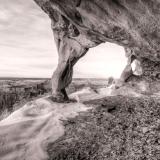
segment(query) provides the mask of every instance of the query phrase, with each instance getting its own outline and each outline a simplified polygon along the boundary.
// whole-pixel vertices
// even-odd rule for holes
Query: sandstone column
[[[132,64],[132,62],[137,58],[132,54],[132,50],[131,50],[127,48],[125,48],[125,52],[127,59],[127,64],[122,73],[120,77],[120,80],[121,82],[125,82],[129,77],[133,75],[133,72],[131,64]]]
[[[80,58],[85,55],[88,50],[88,49],[84,47],[78,42],[71,37],[76,36],[78,36],[78,30],[63,17],[60,14],[59,17],[58,23],[55,23],[55,21],[52,21],[52,28],[54,35],[55,40],[58,52],[59,59],[58,60],[58,65],[52,77],[52,92],[53,100],[58,101],[63,101],[68,100],[68,97],[65,88],[71,83],[72,79],[73,71],[73,67]]]
[[[133,77],[133,73],[132,66],[131,67],[132,63],[136,58],[133,54],[133,51],[128,48],[125,48],[125,55],[127,58],[127,64],[124,69],[123,72],[122,72],[119,80],[116,84],[116,88],[118,88],[122,86],[132,75]]]

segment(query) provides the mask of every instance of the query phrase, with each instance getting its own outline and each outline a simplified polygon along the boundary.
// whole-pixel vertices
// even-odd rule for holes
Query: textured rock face
[[[128,63],[121,76],[121,80],[122,82],[126,81],[132,77],[134,73],[132,70],[131,65],[134,60],[138,60],[142,73],[138,76],[147,81],[160,81],[160,46],[159,48],[160,40],[160,1],[156,0],[119,0],[34,0],[50,17],[52,24],[52,28],[59,55],[59,63],[57,68],[53,75],[52,85],[53,91],[53,96],[56,99],[67,99],[67,95],[65,89],[71,81],[72,79],[73,66],[78,60],[81,57],[86,53],[89,48],[99,45],[100,43],[109,42],[115,43],[122,46],[126,49],[126,54],[128,58]]]

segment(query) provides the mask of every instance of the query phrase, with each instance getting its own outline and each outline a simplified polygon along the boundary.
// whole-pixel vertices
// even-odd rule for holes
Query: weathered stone
[[[160,1],[154,0],[116,0],[45,0],[34,0],[49,16],[52,22],[52,28],[59,55],[59,61],[58,66],[53,75],[52,81],[53,95],[56,99],[67,99],[67,95],[65,89],[68,86],[72,79],[73,66],[78,60],[81,57],[86,53],[89,48],[97,46],[101,43],[108,42],[115,43],[124,47],[127,51],[128,63],[121,76],[120,82],[125,82],[133,79],[131,77],[135,75],[131,65],[134,60],[138,61],[137,69],[142,72],[138,75],[144,80],[148,82],[160,80],[160,41]]]

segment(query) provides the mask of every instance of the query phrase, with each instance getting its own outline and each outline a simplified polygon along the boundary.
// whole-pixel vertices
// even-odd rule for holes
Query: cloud
[[[0,76],[8,76],[41,77],[51,77],[53,71],[56,67],[58,58],[56,46],[55,46],[52,32],[50,26],[50,20],[46,14],[35,4],[33,0],[0,0],[0,62]],[[74,77],[96,77],[119,76],[121,71],[125,65],[124,51],[122,47],[110,43],[106,43],[90,50],[85,57],[81,59],[74,69]]]

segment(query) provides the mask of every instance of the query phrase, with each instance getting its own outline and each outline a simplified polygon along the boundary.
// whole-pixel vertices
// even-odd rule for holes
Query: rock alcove
[[[51,27],[54,33],[54,37],[58,52],[59,60],[57,68],[52,77],[52,95],[55,100],[66,100],[68,97],[65,88],[72,82],[73,67],[79,59],[85,55],[89,49],[105,42],[109,42],[117,44],[124,47],[125,49],[128,62],[125,68],[117,85],[119,87],[123,85],[127,82],[133,86],[138,87],[140,91],[143,87],[143,91],[149,93],[159,91],[160,71],[160,50],[159,46],[160,42],[160,8],[159,10],[160,3],[156,0],[147,1],[145,0],[128,1],[124,0],[106,0],[102,1],[96,0],[34,0],[48,15],[51,20]],[[135,65],[135,74],[133,73],[132,66],[133,61]],[[143,84],[142,86],[136,84]]]

